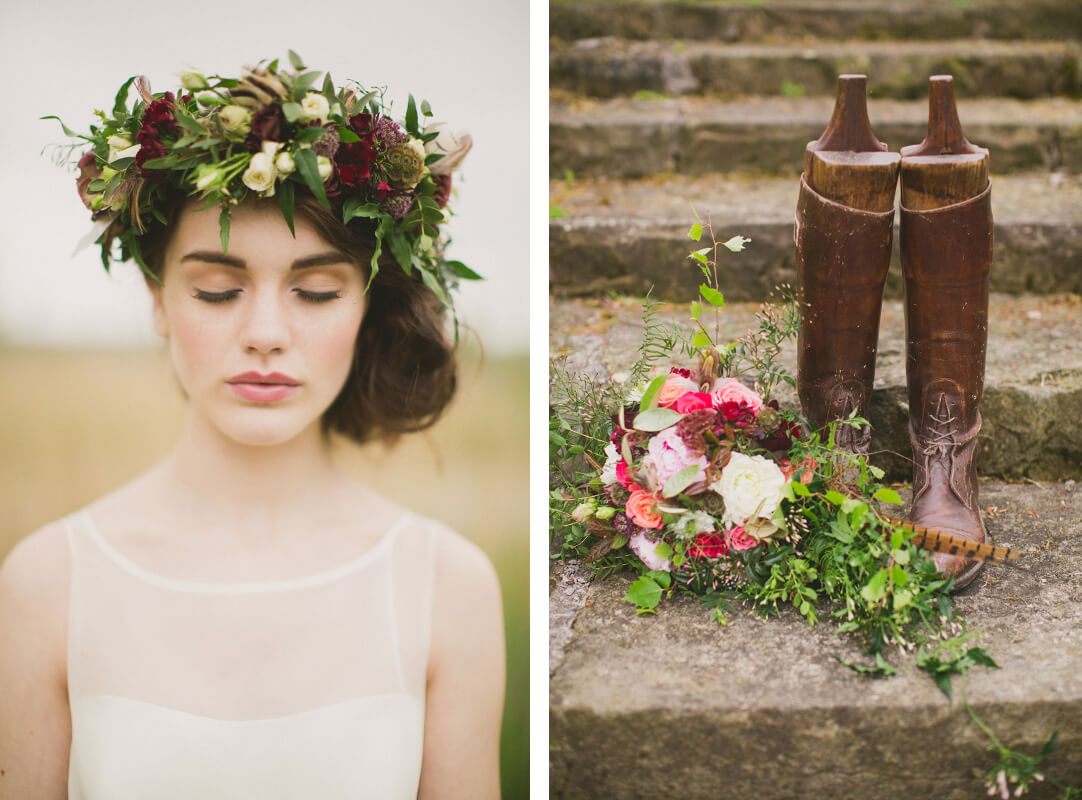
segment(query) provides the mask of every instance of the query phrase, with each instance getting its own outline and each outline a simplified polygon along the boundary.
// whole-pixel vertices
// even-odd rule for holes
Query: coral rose
[[[631,490],[631,495],[626,504],[626,513],[632,522],[642,528],[651,529],[657,529],[662,527],[663,521],[662,515],[656,510],[657,498],[643,489],[637,487]]]
[[[698,392],[699,386],[695,382],[677,373],[671,373],[657,394],[658,405],[667,408],[672,406],[680,396],[688,392]]]

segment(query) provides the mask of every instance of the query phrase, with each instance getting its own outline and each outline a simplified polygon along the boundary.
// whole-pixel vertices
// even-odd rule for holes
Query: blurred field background
[[[165,348],[85,351],[0,346],[0,555],[2,559],[20,538],[127,482],[169,452],[183,421],[185,404]],[[419,512],[443,520],[483,548],[495,564],[502,585],[507,646],[508,679],[501,751],[501,778],[504,798],[528,797],[528,430],[528,360],[526,356],[482,357],[476,348],[463,348],[460,359],[460,394],[446,417],[431,431],[403,439],[396,448],[338,446],[342,466],[380,492]]]

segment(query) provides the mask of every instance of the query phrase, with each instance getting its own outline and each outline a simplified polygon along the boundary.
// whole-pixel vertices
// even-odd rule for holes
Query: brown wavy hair
[[[360,444],[377,438],[389,443],[406,433],[423,430],[434,424],[446,409],[455,392],[457,372],[453,346],[448,339],[441,302],[415,275],[408,277],[386,249],[379,259],[380,268],[367,289],[367,308],[357,336],[351,368],[342,390],[321,417],[324,433],[336,432]],[[344,226],[339,217],[309,195],[298,193],[295,199],[295,215],[308,221],[327,243],[351,257],[367,279],[375,247],[374,226],[370,220],[359,218]],[[159,278],[163,275],[165,254],[174,225],[185,204],[181,197],[166,211],[166,225],[158,223],[141,238],[141,252],[148,269]]]

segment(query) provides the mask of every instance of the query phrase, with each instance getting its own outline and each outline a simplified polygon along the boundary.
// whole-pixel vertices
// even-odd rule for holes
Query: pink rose
[[[722,408],[724,404],[729,403],[743,404],[756,413],[764,404],[760,395],[737,380],[732,378],[718,378],[712,387],[711,394],[715,408]]]
[[[657,396],[659,406],[664,407],[671,407],[681,395],[690,392],[697,392],[700,386],[690,379],[675,373],[671,373],[660,390]]]
[[[743,527],[737,526],[723,532],[726,542],[731,550],[738,551],[745,551],[759,545],[759,540],[746,533]]]
[[[621,458],[616,464],[615,471],[616,477],[621,486],[629,491],[638,488],[632,477],[630,468],[626,462]]]
[[[716,558],[728,555],[730,548],[723,535],[716,532],[703,533],[697,535],[686,552],[690,557],[699,559]]]
[[[631,495],[626,504],[625,512],[633,523],[642,528],[653,529],[661,528],[663,523],[662,515],[656,511],[657,498],[640,488],[631,489]]]
[[[712,399],[709,394],[698,392],[685,392],[673,403],[672,408],[679,413],[684,414],[698,410],[712,407]]]
[[[659,484],[663,487],[674,474],[687,467],[694,465],[700,467],[694,480],[702,480],[705,476],[705,470],[709,463],[704,455],[694,453],[688,449],[678,430],[674,426],[660,432],[652,437],[647,448],[647,454],[643,460],[644,465],[653,469]]]

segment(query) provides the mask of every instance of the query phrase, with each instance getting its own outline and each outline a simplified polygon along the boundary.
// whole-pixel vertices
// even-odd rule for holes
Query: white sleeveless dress
[[[152,574],[121,553],[96,530],[89,515],[83,511],[65,520],[72,556],[71,602],[69,612],[68,675],[72,728],[68,800],[179,800],[416,798],[422,756],[425,686],[437,533],[432,522],[408,513],[364,555],[317,575],[270,582],[233,584],[188,582]]]

